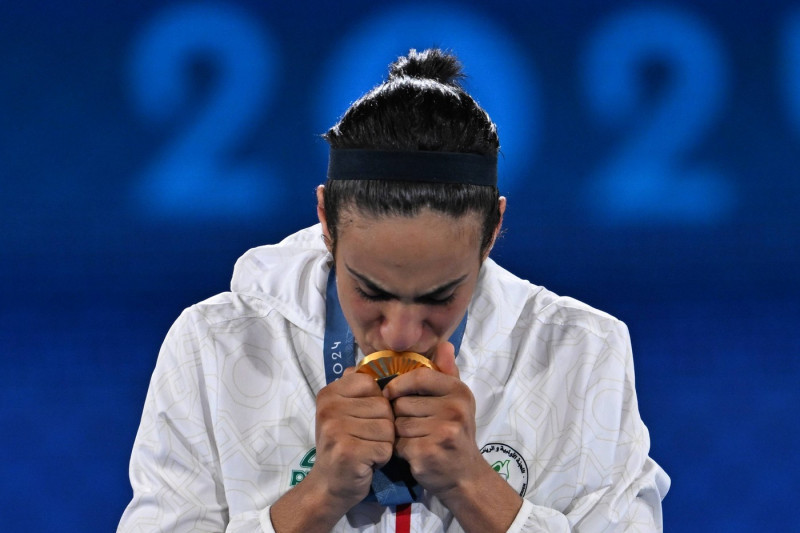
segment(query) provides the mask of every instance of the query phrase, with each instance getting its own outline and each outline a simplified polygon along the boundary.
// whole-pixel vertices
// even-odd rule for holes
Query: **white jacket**
[[[251,249],[236,264],[231,289],[185,310],[166,336],[150,385],[129,468],[134,495],[120,522],[119,532],[188,531],[270,532],[269,506],[304,477],[314,462],[315,397],[325,383],[322,352],[325,324],[325,290],[330,261],[318,225],[296,233],[278,244]],[[661,502],[671,483],[666,473],[649,458],[649,434],[638,413],[631,348],[626,326],[611,316],[517,278],[489,259],[482,266],[457,362],[462,380],[471,388],[476,400],[477,443],[487,460],[525,499],[510,532],[661,531]],[[341,519],[332,531],[395,532],[394,509],[362,502]],[[411,507],[411,532],[457,532],[463,530],[439,500],[426,494]]]

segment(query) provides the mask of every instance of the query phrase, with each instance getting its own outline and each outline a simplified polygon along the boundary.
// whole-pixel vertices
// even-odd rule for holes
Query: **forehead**
[[[356,208],[349,208],[341,211],[337,234],[341,245],[342,237],[348,237],[352,240],[361,242],[390,234],[403,241],[411,239],[419,245],[442,240],[466,244],[471,240],[476,248],[480,247],[482,231],[480,216],[475,212],[469,212],[460,216],[454,216],[425,208],[413,215],[372,214]]]
[[[389,216],[375,217],[358,213],[349,212],[342,220],[340,227],[336,249],[336,260],[344,262],[346,266],[376,279],[400,278],[415,279],[424,284],[425,280],[435,284],[438,279],[449,276],[457,277],[480,265],[480,223],[477,215],[473,214],[457,217],[434,212],[426,209],[414,216]]]

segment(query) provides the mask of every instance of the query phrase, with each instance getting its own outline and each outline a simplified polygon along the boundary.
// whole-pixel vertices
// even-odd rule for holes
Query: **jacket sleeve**
[[[148,390],[142,417],[133,447],[129,472],[133,496],[120,521],[117,532],[170,531],[224,531],[229,520],[212,423],[215,372],[204,367],[203,351],[209,349],[208,338],[200,316],[190,308],[181,315],[170,330],[162,346]]]
[[[134,442],[129,473],[134,496],[123,514],[117,533],[150,532],[157,531],[173,533],[196,531],[239,533],[274,533],[268,507],[230,516],[215,432],[216,400],[219,386],[216,353],[211,328],[200,311],[195,307],[186,310],[170,329],[161,348],[147,394],[141,422]]]
[[[614,321],[614,325],[602,341],[585,384],[585,394],[582,403],[581,455],[578,482],[572,499],[561,512],[525,501],[508,533],[553,532],[662,532],[662,523],[661,502],[670,487],[670,478],[649,456],[650,441],[648,431],[640,417],[636,395],[631,345],[627,328],[622,322]]]

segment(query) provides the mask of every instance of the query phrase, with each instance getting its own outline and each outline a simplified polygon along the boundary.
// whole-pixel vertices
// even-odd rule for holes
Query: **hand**
[[[374,470],[383,466],[391,458],[395,439],[394,418],[390,404],[372,378],[364,374],[355,373],[353,369],[347,369],[344,376],[321,390],[317,398],[316,429],[317,454],[315,464],[306,481],[324,482],[326,492],[341,502],[344,512],[359,502],[368,494]]]
[[[392,404],[395,419],[394,425],[397,438],[395,446],[396,453],[408,461],[415,479],[427,490],[437,495],[457,488],[470,479],[476,479],[488,467],[475,442],[475,400],[469,388],[460,380],[452,343],[443,343],[438,346],[434,360],[441,372],[425,369],[418,369],[393,379],[384,389],[383,394]]]

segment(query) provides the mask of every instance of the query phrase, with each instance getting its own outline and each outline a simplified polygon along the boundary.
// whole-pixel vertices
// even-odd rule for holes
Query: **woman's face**
[[[348,211],[342,214],[335,256],[337,287],[341,307],[359,346],[366,355],[379,350],[412,351],[432,357],[437,344],[448,340],[464,315],[475,288],[482,259],[480,252],[481,227],[478,215],[472,214],[457,218],[425,210],[416,217],[393,217],[377,219]],[[323,213],[320,217],[327,236]]]

